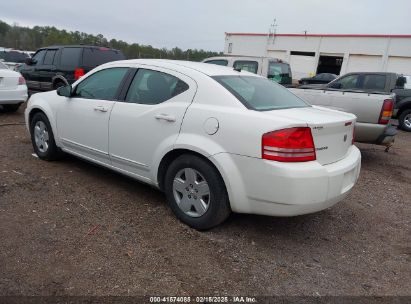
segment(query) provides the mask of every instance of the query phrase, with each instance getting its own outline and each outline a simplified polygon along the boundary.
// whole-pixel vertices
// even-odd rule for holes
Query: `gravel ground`
[[[389,153],[384,153],[384,148],[370,145],[359,145],[363,156],[361,177],[352,192],[344,201],[330,209],[314,214],[290,218],[281,218],[234,214],[222,225],[208,232],[198,232],[187,227],[176,220],[167,206],[162,193],[148,186],[69,156],[59,162],[44,162],[32,156],[33,151],[25,126],[0,126],[0,295],[266,295],[411,295],[411,235],[410,230],[411,208],[411,134],[401,132]],[[23,122],[23,112],[21,108],[17,114],[0,113],[0,124]]]

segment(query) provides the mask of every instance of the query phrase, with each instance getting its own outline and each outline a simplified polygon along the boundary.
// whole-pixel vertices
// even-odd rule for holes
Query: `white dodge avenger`
[[[353,144],[355,115],[309,105],[281,86],[265,78],[246,72],[211,64],[180,61],[158,60],[129,60],[104,64],[88,73],[71,86],[61,87],[57,91],[35,94],[29,100],[25,116],[35,152],[43,160],[56,160],[63,151],[114,170],[159,188],[163,191],[172,210],[181,221],[197,229],[207,229],[222,223],[231,212],[248,213],[276,216],[291,216],[315,212],[331,206],[342,200],[352,189],[359,175],[361,156],[359,151]]]

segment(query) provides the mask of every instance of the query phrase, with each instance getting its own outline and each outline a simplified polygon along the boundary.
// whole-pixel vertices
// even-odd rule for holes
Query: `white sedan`
[[[4,63],[0,62],[0,106],[2,106],[5,111],[10,112],[18,111],[17,110],[21,104],[27,100],[28,96],[28,92],[25,80],[23,76],[20,73],[10,70]]]
[[[352,144],[355,115],[308,105],[283,87],[264,78],[244,71],[238,72],[230,68],[201,63],[163,60],[132,60],[114,62],[102,65],[87,74],[71,86],[62,87],[56,91],[36,94],[30,98],[25,114],[26,123],[32,139],[34,150],[42,160],[56,160],[63,151],[93,162],[157,187],[163,191],[172,210],[181,221],[197,229],[208,229],[223,222],[231,212],[248,213],[278,216],[291,216],[315,212],[331,206],[342,200],[354,186],[359,175],[361,156],[359,150]]]

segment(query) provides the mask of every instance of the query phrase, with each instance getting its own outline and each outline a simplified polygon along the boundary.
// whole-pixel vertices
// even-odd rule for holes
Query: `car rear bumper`
[[[225,153],[218,154],[212,157],[214,162],[219,164],[218,166],[226,183],[232,210],[236,212],[278,216],[292,216],[315,212],[325,209],[341,201],[350,191],[358,179],[361,163],[361,154],[357,147],[352,146],[345,158],[334,163],[326,165],[322,165],[315,161],[300,163],[284,163]]]
[[[357,122],[355,125],[355,140],[356,142],[376,144],[384,145],[388,145],[393,142],[397,133],[397,128],[391,125],[386,125],[366,123]]]
[[[10,89],[0,89],[0,105],[3,104],[18,104],[27,101],[28,96],[27,87],[26,85],[20,85],[16,87],[18,88]]]

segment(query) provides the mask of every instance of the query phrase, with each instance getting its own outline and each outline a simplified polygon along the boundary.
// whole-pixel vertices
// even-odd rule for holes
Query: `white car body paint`
[[[231,208],[235,212],[261,214],[277,216],[291,216],[319,211],[339,202],[348,194],[358,179],[360,170],[361,156],[358,148],[351,144],[353,127],[356,119],[355,115],[319,107],[313,107],[260,111],[248,110],[235,96],[209,76],[222,75],[242,75],[261,77],[253,74],[215,65],[179,61],[157,60],[130,60],[105,64],[93,70],[76,82],[73,87],[90,75],[100,70],[112,67],[146,68],[161,71],[178,77],[189,85],[189,89],[167,101],[156,105],[131,104],[117,101],[89,100],[77,108],[74,98],[59,97],[55,91],[35,94],[30,98],[25,114],[26,122],[29,129],[29,115],[34,110],[41,110],[48,116],[55,138],[56,144],[65,151],[107,167],[154,186],[158,186],[158,169],[162,159],[169,152],[176,149],[186,149],[202,155],[210,160],[220,172],[228,192]],[[311,127],[316,150],[316,161],[290,163],[265,160],[261,158],[261,140],[264,133],[291,127]],[[218,122],[218,129],[215,133],[206,131],[205,124],[210,118]],[[95,111],[97,107],[104,107],[105,112]]]
[[[26,101],[28,97],[27,87],[25,84],[19,85],[19,77],[21,77],[20,73],[7,69],[0,69],[0,104],[17,104],[22,103]]]

